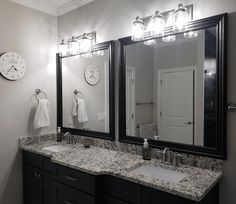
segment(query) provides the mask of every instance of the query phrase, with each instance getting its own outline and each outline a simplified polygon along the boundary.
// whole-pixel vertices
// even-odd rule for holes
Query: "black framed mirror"
[[[116,137],[114,135],[115,133],[114,99],[114,41],[107,41],[109,42],[98,43],[92,45],[91,53],[81,54],[63,57],[57,54],[57,126],[62,128],[62,132],[68,132],[82,136],[94,137],[112,140]]]
[[[131,37],[127,37],[119,39],[120,49],[120,73],[119,80],[120,84],[119,103],[119,140],[122,142],[132,143],[142,145],[144,138],[148,138],[149,142],[152,147],[162,148],[167,147],[181,152],[190,153],[222,159],[226,159],[226,91],[226,65],[227,14],[223,14],[203,19],[191,21],[188,25],[188,29],[183,32],[173,32],[171,28],[166,30],[165,36],[157,38],[148,39],[140,41],[132,41]]]

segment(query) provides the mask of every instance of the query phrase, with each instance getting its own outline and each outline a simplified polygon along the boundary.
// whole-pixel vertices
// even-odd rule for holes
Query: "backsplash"
[[[94,146],[111,150],[115,150],[129,153],[134,154],[142,155],[142,146],[114,141],[99,139],[95,138],[87,137],[76,136],[76,142],[82,144],[84,143],[84,138],[89,138],[91,141],[91,145]],[[223,162],[222,160],[199,156],[188,154],[182,154],[183,156],[181,159],[181,164],[193,166],[205,169],[207,169],[215,171],[223,171]],[[55,140],[56,142],[56,134],[47,134],[45,135],[28,137],[24,137],[20,138],[19,143],[20,147],[22,145],[29,145],[35,143],[43,142],[49,140]],[[152,148],[152,158],[160,159],[160,155],[158,152],[161,150]]]

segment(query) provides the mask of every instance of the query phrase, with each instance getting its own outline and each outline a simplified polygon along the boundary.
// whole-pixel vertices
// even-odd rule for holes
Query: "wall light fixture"
[[[77,36],[73,36],[69,39],[67,41],[63,40],[62,41],[59,45],[59,53],[61,57],[76,55],[78,54],[85,57],[90,56],[93,44],[96,43],[96,32],[86,34],[85,32],[83,35]]]
[[[155,11],[157,12],[153,15],[152,19],[153,23],[153,37],[158,37],[164,35],[165,22],[163,14],[162,15],[159,11]]]
[[[177,9],[175,10],[174,17],[174,30],[177,31],[181,31],[186,29],[187,24],[189,20],[189,14],[187,9],[188,8],[183,5],[184,4],[179,4]]]
[[[78,42],[74,36],[69,40],[68,46],[69,48],[69,53],[70,55],[74,55],[78,54],[78,50],[79,46],[78,48]]]
[[[176,32],[185,31],[185,29],[187,33],[187,27],[189,20],[192,20],[193,12],[193,5],[184,6],[183,4],[179,4],[177,8],[172,10],[161,13],[157,10],[153,16],[143,17],[145,18],[136,17],[132,25],[132,33],[131,37],[133,41],[145,41],[145,45],[151,45],[155,42],[153,41],[147,41],[146,43],[146,40],[151,40],[152,38],[156,38],[165,36],[165,35],[169,34],[170,35],[164,38],[163,39],[164,42],[170,42],[175,41],[176,37],[175,38],[175,33],[171,34],[170,32]],[[198,34],[194,32],[190,32],[184,35],[187,38],[195,37]]]
[[[66,56],[68,52],[68,45],[65,41],[64,38],[61,43],[59,45],[59,52],[61,55],[62,56]]]
[[[132,40],[137,41],[139,41],[143,39],[144,35],[144,24],[143,20],[140,19],[140,17],[136,17],[135,21],[133,22],[132,33]]]

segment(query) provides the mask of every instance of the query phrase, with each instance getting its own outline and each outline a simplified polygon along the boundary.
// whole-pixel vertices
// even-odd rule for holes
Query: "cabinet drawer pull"
[[[77,179],[69,176],[65,176],[65,178],[69,180],[74,182],[78,180]]]
[[[66,204],[72,204],[72,203],[66,200],[63,202]]]
[[[36,172],[35,171],[34,176],[40,178],[42,176],[38,173]]]

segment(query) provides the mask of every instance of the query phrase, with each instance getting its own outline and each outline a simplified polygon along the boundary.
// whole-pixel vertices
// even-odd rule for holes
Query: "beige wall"
[[[156,10],[165,11],[176,7],[176,5],[181,1],[173,0],[144,0],[97,0],[90,4],[71,12],[61,16],[58,19],[58,40],[69,37],[75,34],[80,34],[84,32],[97,31],[98,41],[114,40],[131,34],[131,23],[137,15],[144,16],[153,14]],[[235,88],[236,84],[235,80],[236,76],[236,60],[235,56],[236,48],[235,49],[236,41],[235,37],[236,35],[236,0],[182,0],[181,2],[188,4],[193,3],[194,5],[194,19],[202,18],[227,12],[229,13],[228,56],[228,102],[236,102],[236,95]],[[236,178],[235,174],[236,170],[236,147],[235,149],[236,139],[235,135],[236,131],[236,114],[231,112],[228,116],[228,160],[224,162],[224,178],[221,183],[220,188],[220,196],[221,204],[235,204],[236,202],[235,188],[236,184]],[[116,115],[118,115],[118,95],[117,97],[118,90],[116,90]],[[116,79],[116,87],[118,87],[118,79]],[[118,132],[116,129],[116,137],[118,137]],[[118,122],[116,126],[118,128]]]
[[[49,132],[54,132],[56,124],[56,93],[55,62],[55,58],[57,35],[57,20],[56,18],[10,2],[6,0],[0,0],[0,53],[8,51],[13,51],[17,52],[23,56],[26,62],[27,68],[27,72],[24,78],[18,81],[9,81],[0,76],[0,204],[22,204],[22,186],[21,155],[18,149],[18,138],[27,135],[34,135]],[[36,131],[32,129],[32,121],[36,100],[31,96],[36,88],[40,88],[46,92],[51,103],[52,107],[51,121],[52,121],[51,127],[40,131]]]

